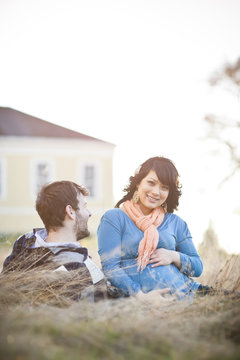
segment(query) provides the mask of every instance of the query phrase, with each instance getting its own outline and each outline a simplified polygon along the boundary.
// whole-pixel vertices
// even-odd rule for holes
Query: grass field
[[[200,280],[205,284],[209,284],[218,289],[224,288],[233,291],[229,296],[220,292],[203,297],[196,297],[192,303],[185,301],[180,302],[169,298],[157,298],[153,296],[147,304],[133,298],[113,300],[104,300],[94,304],[88,303],[83,301],[75,303],[65,298],[59,290],[52,286],[54,278],[45,272],[40,273],[33,271],[28,274],[12,274],[0,278],[0,359],[6,360],[45,359],[63,360],[92,359],[112,359],[116,360],[127,359],[171,359],[175,360],[206,359],[240,359],[240,257],[236,255],[232,256],[225,254],[221,256],[216,252],[203,254],[205,269]],[[0,264],[8,253],[12,242],[2,241]]]

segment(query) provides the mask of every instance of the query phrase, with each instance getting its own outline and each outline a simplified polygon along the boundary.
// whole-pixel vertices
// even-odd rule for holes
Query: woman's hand
[[[140,291],[136,294],[136,299],[137,299],[142,302],[147,304],[151,304],[156,301],[159,302],[159,300],[165,300],[169,301],[170,298],[168,297],[166,298],[162,296],[168,294],[170,295],[170,288],[164,288],[166,289],[161,289],[153,290],[147,293],[142,293],[144,292]]]
[[[179,270],[181,267],[181,262],[180,255],[179,253],[175,251],[162,248],[158,248],[160,249],[156,249],[152,254],[149,260],[149,264],[153,264],[152,267],[157,267],[163,265],[169,265],[173,263],[176,267],[177,266]]]

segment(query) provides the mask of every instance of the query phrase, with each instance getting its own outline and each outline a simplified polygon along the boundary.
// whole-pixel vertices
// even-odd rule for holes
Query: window
[[[1,159],[0,160],[0,199],[1,199],[5,198],[6,194],[6,165],[5,160]]]
[[[53,181],[53,165],[51,162],[42,160],[44,161],[38,161],[34,163],[34,195],[36,195],[39,191],[43,185],[49,182]]]
[[[84,163],[86,164],[81,164],[80,169],[80,184],[82,184],[86,186],[86,187],[89,191],[90,192],[89,199],[99,200],[100,194],[100,168],[98,164],[96,163]]]
[[[93,165],[86,165],[84,168],[84,177],[83,181],[85,185],[86,186],[90,193],[90,197],[94,197],[96,196],[96,192],[95,183],[96,173],[95,169]]]

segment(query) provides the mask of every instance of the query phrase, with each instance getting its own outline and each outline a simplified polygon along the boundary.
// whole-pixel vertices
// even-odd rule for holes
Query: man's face
[[[76,217],[74,226],[74,230],[76,235],[76,240],[79,240],[88,236],[89,236],[88,223],[89,218],[91,215],[90,211],[87,208],[87,203],[82,193],[78,193],[78,208],[76,211]]]

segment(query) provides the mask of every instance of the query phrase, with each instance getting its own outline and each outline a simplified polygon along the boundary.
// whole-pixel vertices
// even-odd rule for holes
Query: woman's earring
[[[167,204],[165,201],[162,205],[162,207],[165,213],[167,213]]]
[[[138,191],[136,190],[133,195],[133,201],[135,204],[138,203],[139,199],[140,199]]]

